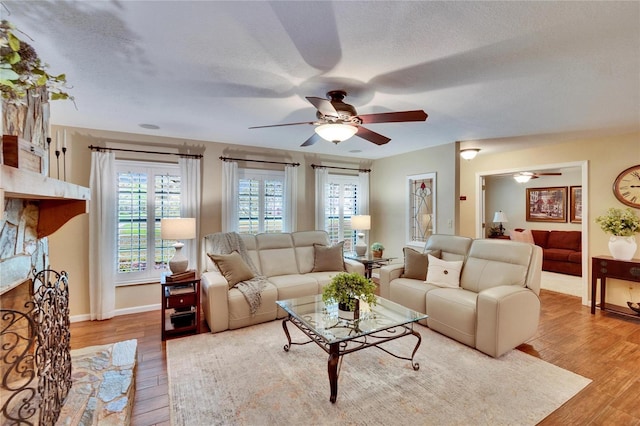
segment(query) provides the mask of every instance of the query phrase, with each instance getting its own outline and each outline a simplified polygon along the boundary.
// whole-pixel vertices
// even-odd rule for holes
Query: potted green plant
[[[381,243],[377,242],[376,242],[371,245],[371,249],[374,257],[377,258],[378,258],[382,257],[384,249],[385,249],[383,245]]]
[[[637,244],[634,235],[640,232],[640,220],[630,208],[623,209],[615,208],[609,208],[606,214],[601,216],[596,217],[595,222],[600,225],[601,229],[606,233],[611,235],[608,245],[610,253],[615,259],[624,260],[628,260],[632,259],[637,249]]]
[[[362,300],[368,304],[376,305],[376,298],[375,294],[376,286],[371,280],[357,273],[352,273],[342,272],[334,276],[328,285],[325,286],[322,293],[323,302],[326,304],[338,303],[340,309],[346,311],[357,311],[356,305]]]

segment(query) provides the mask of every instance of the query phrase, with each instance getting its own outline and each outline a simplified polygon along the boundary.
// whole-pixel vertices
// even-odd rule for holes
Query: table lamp
[[[173,274],[184,272],[188,269],[188,259],[183,255],[181,251],[184,244],[179,240],[186,240],[196,238],[196,225],[195,218],[163,218],[161,221],[161,238],[164,240],[176,240],[176,242],[173,246],[175,249],[175,253],[173,257],[169,262],[169,268]]]
[[[371,230],[371,219],[370,215],[355,215],[351,217],[351,228],[355,230],[360,231]],[[363,232],[359,232],[357,235],[358,239],[355,246],[355,249],[357,256],[365,256],[367,249],[367,245],[364,239],[365,234]]]
[[[501,211],[497,211],[494,215],[493,222],[495,223],[499,223],[499,234],[497,235],[503,236],[505,228],[503,227],[502,223],[507,223],[508,221],[505,213]]]

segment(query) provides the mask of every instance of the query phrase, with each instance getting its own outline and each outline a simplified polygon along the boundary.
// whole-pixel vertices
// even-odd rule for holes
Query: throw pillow
[[[238,252],[236,250],[230,254],[226,255],[207,254],[214,262],[221,273],[228,282],[229,288],[233,288],[237,283],[254,278],[254,274]]]
[[[437,285],[441,287],[445,287],[456,288],[460,286],[459,280],[462,267],[464,261],[445,261],[437,258],[431,255],[428,255],[428,260],[429,262],[426,283]]]
[[[510,239],[514,241],[530,243],[530,244],[534,244],[534,239],[532,233],[530,229],[526,229],[521,231],[513,230],[510,234]]]
[[[441,250],[431,250],[421,253],[409,247],[405,247],[403,250],[404,254],[404,271],[401,277],[415,279],[424,281],[426,278],[428,266],[428,254],[439,258],[441,255]]]
[[[312,272],[343,271],[346,271],[344,263],[343,251],[344,241],[343,241],[331,246],[327,246],[314,243],[314,264]]]

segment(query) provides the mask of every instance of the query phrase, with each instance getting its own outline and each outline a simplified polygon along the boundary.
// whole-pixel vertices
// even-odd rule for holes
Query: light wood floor
[[[556,365],[594,380],[589,386],[541,422],[545,425],[640,425],[640,404],[637,399],[640,394],[640,320],[628,319],[597,311],[595,316],[590,314],[589,308],[581,305],[579,298],[543,290],[541,294],[542,306],[541,323],[536,337],[518,349]],[[138,360],[133,425],[169,425],[169,415],[165,344],[161,340],[159,311],[117,317],[108,321],[74,323],[71,327],[71,344],[73,348],[109,343],[134,338],[138,339]]]

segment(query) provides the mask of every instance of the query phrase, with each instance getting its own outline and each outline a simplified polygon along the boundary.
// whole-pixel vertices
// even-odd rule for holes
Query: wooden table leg
[[[591,314],[595,314],[596,302],[596,298],[597,278],[596,274],[592,272],[591,294]]]
[[[335,343],[330,345],[330,355],[328,361],[328,371],[331,393],[330,400],[334,404],[337,398],[338,382],[338,364],[340,356],[339,353],[339,343]]]

